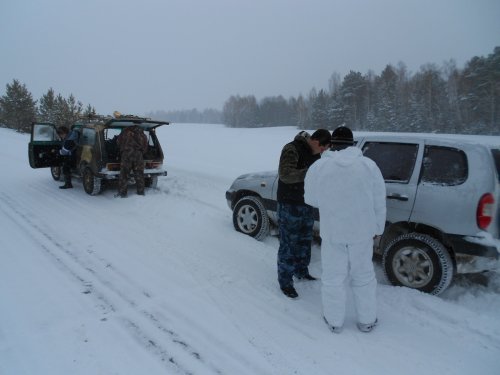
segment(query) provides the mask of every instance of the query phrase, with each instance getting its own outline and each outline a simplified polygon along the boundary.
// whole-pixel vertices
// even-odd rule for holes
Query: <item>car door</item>
[[[476,155],[469,151],[470,160],[464,151],[441,141],[439,144],[426,144],[416,199],[412,214],[411,221],[432,226],[446,233],[457,233],[473,235],[477,234],[478,228],[476,224],[477,203],[484,192],[479,186],[484,179],[469,169],[469,162],[474,162]],[[483,166],[486,170],[486,163],[482,161],[475,164]],[[485,171],[486,175],[491,171]]]
[[[375,161],[382,173],[386,184],[387,220],[390,223],[409,221],[415,200],[420,169],[423,151],[423,141],[417,140],[412,141],[399,139],[389,140],[383,137],[378,138],[365,138],[360,145],[364,155]]]
[[[33,123],[31,127],[31,135],[28,147],[29,155],[29,163],[32,168],[44,168],[58,166],[62,165],[62,158],[60,157],[59,152],[61,145],[61,141],[56,131],[56,125],[49,123]]]

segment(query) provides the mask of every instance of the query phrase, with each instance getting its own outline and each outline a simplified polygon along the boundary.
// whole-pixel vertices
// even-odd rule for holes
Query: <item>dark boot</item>
[[[313,281],[317,280],[317,278],[313,276],[308,273],[303,276],[296,277],[300,280]]]
[[[58,187],[61,189],[68,189],[73,188],[71,180],[71,175],[65,175],[64,178],[65,184],[61,186]]]
[[[298,297],[298,294],[293,286],[288,286],[290,287],[281,287],[281,291],[288,297],[293,299]]]

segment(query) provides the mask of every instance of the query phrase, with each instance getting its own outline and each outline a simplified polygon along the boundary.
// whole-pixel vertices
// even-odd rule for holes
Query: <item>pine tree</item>
[[[92,107],[89,103],[86,108],[84,110],[82,115],[85,117],[89,118],[94,115],[96,115],[96,111],[94,107]]]
[[[47,93],[40,98],[40,103],[38,111],[38,117],[40,121],[44,122],[55,123],[56,121],[56,100],[54,91],[51,87]]]
[[[397,84],[398,78],[396,73],[391,65],[387,65],[380,77],[376,79],[377,95],[377,117],[380,128],[387,131],[393,131],[398,128],[397,115],[396,111],[397,109]]]
[[[446,133],[461,133],[464,131],[462,118],[460,108],[459,92],[458,91],[459,87],[460,73],[456,66],[456,62],[454,60],[450,60],[444,63],[443,71],[446,81],[446,89],[447,97],[449,102],[447,118],[449,119],[447,128],[441,129]]]
[[[23,132],[29,132],[31,124],[35,120],[37,111],[36,106],[36,101],[33,100],[32,95],[27,89],[25,85],[14,79],[11,85],[6,84],[6,94],[0,98],[0,122],[10,128]]]
[[[78,120],[82,113],[82,109],[83,105],[80,101],[76,101],[75,97],[71,93],[66,102],[67,102],[68,117],[67,122],[72,125],[73,124]]]
[[[363,127],[363,122],[366,117],[368,110],[366,99],[366,95],[368,91],[368,86],[366,78],[362,76],[362,73],[351,71],[343,80],[340,90],[341,100],[343,105],[346,125],[352,129],[359,129]]]
[[[446,126],[448,120],[445,116],[448,111],[448,99],[446,95],[446,83],[442,77],[437,67],[431,64],[422,67],[420,72],[414,76],[414,101],[413,106],[414,110],[418,110],[423,111],[417,117],[423,120],[419,127],[418,131],[431,132],[438,131]]]
[[[296,120],[297,126],[301,129],[306,129],[310,128],[310,115],[308,105],[302,95],[299,95],[296,102]]]
[[[60,94],[59,93],[56,97],[55,102],[55,123],[57,127],[64,126],[69,128],[72,125],[70,121],[68,121],[69,115],[69,110],[67,102],[65,98]]]
[[[461,103],[461,112],[467,124],[469,132],[477,133],[478,128],[488,128],[498,134],[500,118],[500,47],[496,47],[493,53],[486,58],[482,57],[474,57],[469,61],[464,70],[459,86],[459,92]]]
[[[320,90],[317,96],[312,104],[312,112],[311,116],[312,124],[311,124],[314,129],[323,128],[328,128],[329,123],[328,110],[328,96],[324,90]]]

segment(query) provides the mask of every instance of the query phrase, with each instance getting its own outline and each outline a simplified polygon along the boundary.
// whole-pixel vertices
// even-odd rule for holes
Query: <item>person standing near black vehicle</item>
[[[74,166],[75,162],[75,151],[78,144],[79,134],[74,128],[71,132],[66,126],[62,126],[57,129],[57,135],[61,138],[62,142],[62,146],[59,153],[62,157],[62,171],[64,178],[64,185],[58,187],[61,189],[68,189],[73,188],[71,177],[71,170]]]
[[[124,128],[116,140],[120,150],[121,167],[119,181],[119,193],[116,195],[123,198],[127,198],[127,190],[128,180],[130,172],[133,172],[136,183],[137,195],[145,195],[144,166],[144,155],[148,148],[148,140],[142,129],[138,125]]]
[[[315,161],[319,159],[322,152],[329,148],[331,141],[331,133],[325,129],[318,129],[311,135],[305,131],[301,131],[292,141],[284,146],[281,153],[279,165],[279,177],[277,194],[278,208],[278,218],[280,242],[277,261],[278,279],[281,291],[288,297],[295,298],[299,296],[293,285],[293,276],[305,280],[315,280],[316,278],[310,275],[308,268],[311,256],[312,231],[314,222],[313,213],[313,208],[304,202],[304,181],[307,170]]]

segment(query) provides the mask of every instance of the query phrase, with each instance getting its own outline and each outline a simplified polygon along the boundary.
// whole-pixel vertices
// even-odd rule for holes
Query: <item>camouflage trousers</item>
[[[281,288],[288,287],[293,285],[293,276],[302,277],[309,273],[308,268],[311,257],[311,253],[312,231],[314,222],[313,213],[313,208],[306,205],[299,205],[283,203],[278,203],[278,218],[280,242],[280,246],[278,252],[277,266],[278,270],[278,280]]]
[[[130,152],[122,153],[121,158],[121,167],[119,179],[119,195],[126,195],[127,193],[128,179],[131,171],[133,173],[136,184],[137,194],[143,194],[145,189],[144,174],[144,162],[142,153],[139,151],[132,151]]]

